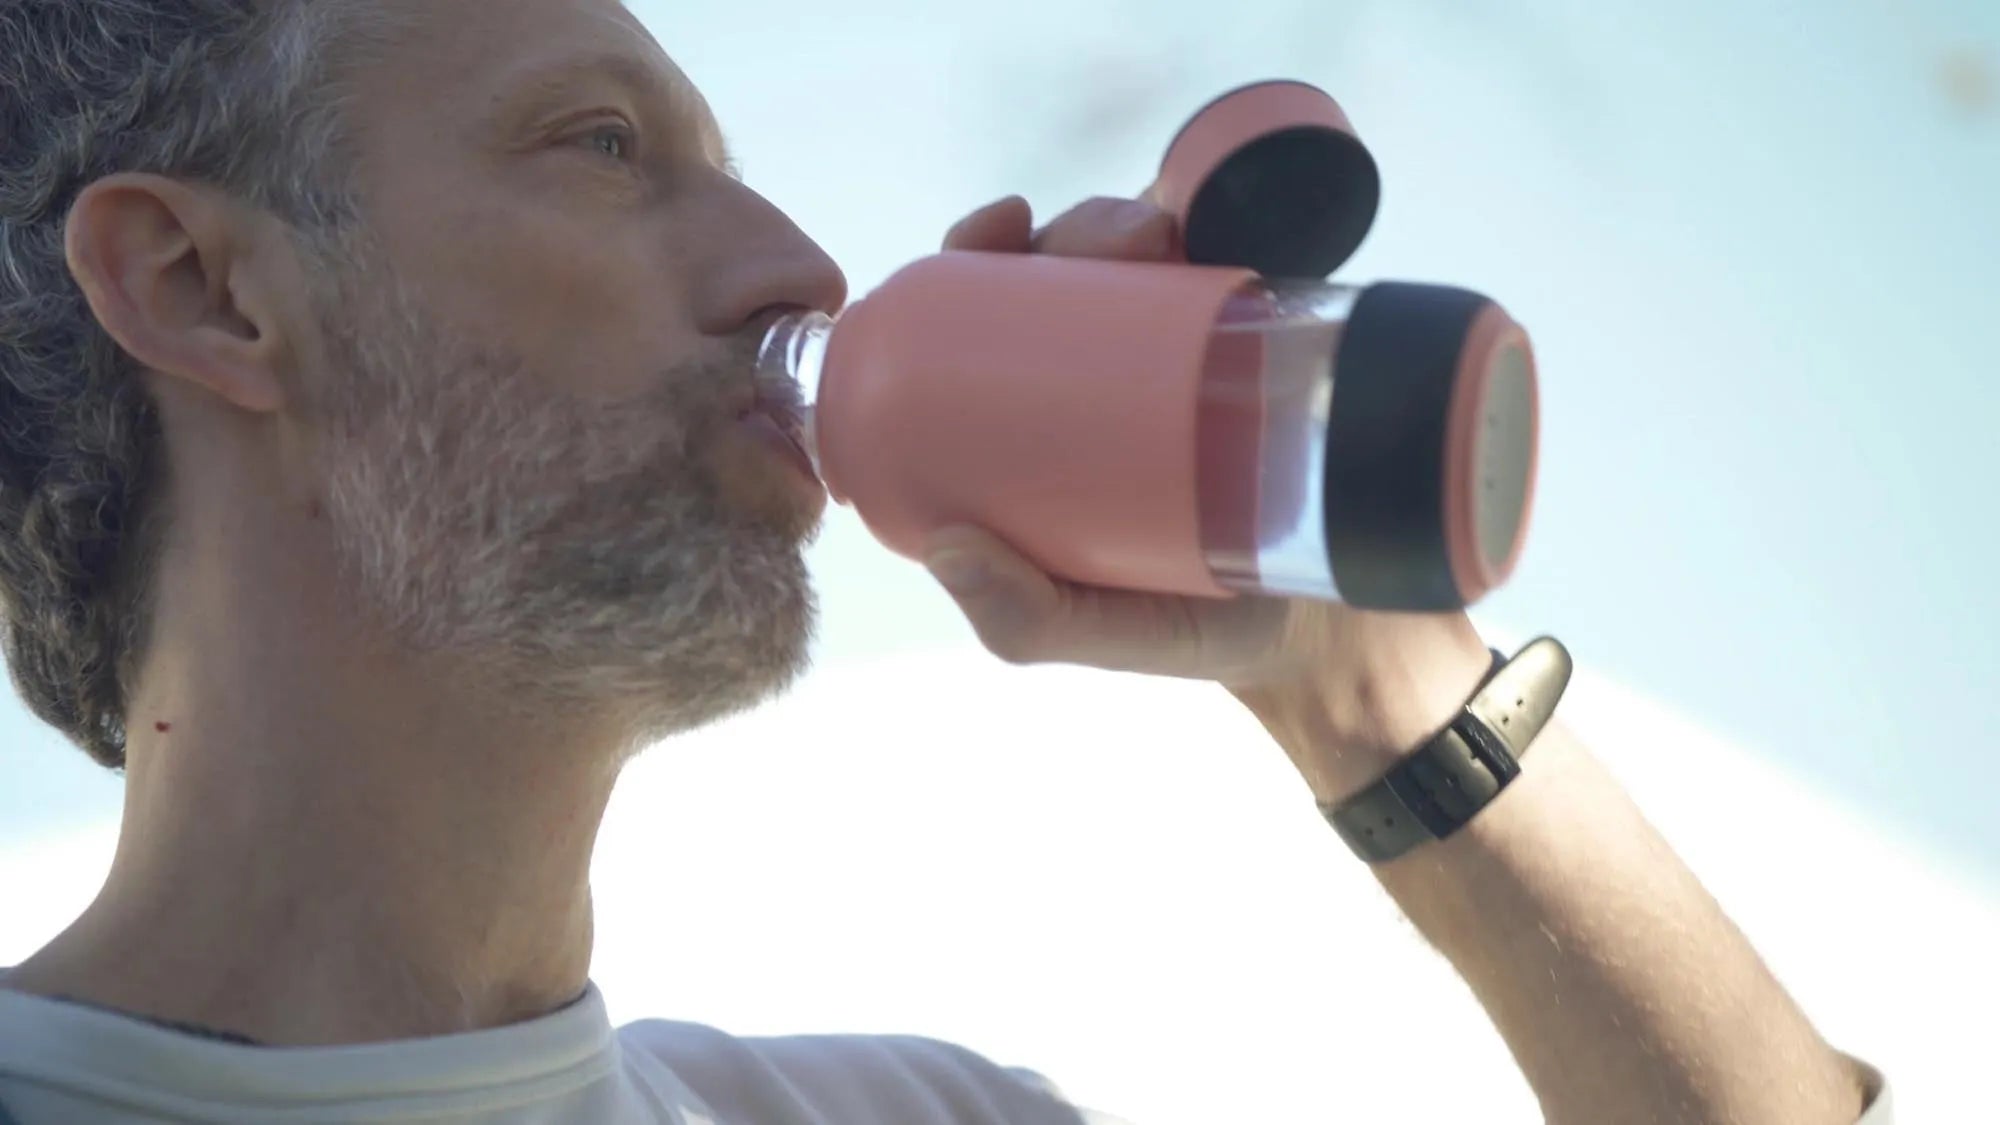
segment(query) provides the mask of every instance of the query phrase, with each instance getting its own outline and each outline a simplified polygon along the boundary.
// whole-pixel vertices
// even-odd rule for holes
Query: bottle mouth
[[[799,403],[809,409],[817,400],[826,344],[835,322],[833,317],[821,311],[804,311],[789,314],[775,321],[767,331],[758,351],[755,376],[760,387],[775,384],[788,384],[795,389]]]
[[[819,393],[825,352],[835,321],[833,317],[820,311],[802,311],[786,315],[773,323],[759,346],[754,375],[758,400],[782,418],[787,432],[823,480],[825,472],[821,463],[815,408]]]

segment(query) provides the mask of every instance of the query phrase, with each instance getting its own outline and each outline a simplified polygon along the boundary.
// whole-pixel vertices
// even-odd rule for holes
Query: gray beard
[[[342,580],[370,617],[404,646],[440,654],[510,700],[557,708],[614,706],[631,715],[636,743],[684,731],[754,706],[789,686],[805,668],[817,611],[802,553],[815,523],[732,509],[724,500],[706,447],[731,424],[722,389],[749,376],[694,363],[665,372],[656,394],[611,405],[564,396],[515,357],[449,334],[387,270],[347,267],[321,312],[337,383],[324,402],[325,513],[333,529]]]

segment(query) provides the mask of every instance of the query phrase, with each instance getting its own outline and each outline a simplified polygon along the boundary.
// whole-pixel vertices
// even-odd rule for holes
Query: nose
[[[698,238],[702,243],[695,301],[697,324],[705,335],[726,336],[742,332],[770,312],[803,308],[836,313],[847,303],[847,281],[836,263],[784,213],[758,193],[735,180],[718,176],[716,206]]]

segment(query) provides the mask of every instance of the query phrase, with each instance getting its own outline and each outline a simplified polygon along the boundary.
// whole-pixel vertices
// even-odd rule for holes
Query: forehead
[[[388,28],[358,73],[361,100],[396,117],[434,112],[450,118],[489,113],[538,90],[551,90],[591,73],[662,94],[712,130],[706,103],[652,35],[620,0],[381,0],[391,12]]]

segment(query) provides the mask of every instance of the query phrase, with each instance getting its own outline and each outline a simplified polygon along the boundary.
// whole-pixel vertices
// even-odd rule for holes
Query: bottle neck
[[[817,426],[817,409],[827,348],[835,322],[831,316],[817,310],[789,314],[772,324],[759,347],[754,377],[761,393],[796,406],[801,421],[799,440],[816,473],[824,479],[826,471],[822,463]]]
[[[759,349],[756,374],[758,381],[785,381],[797,386],[802,406],[811,409],[818,401],[827,345],[835,324],[834,318],[822,312],[809,311],[790,314],[773,323]]]

